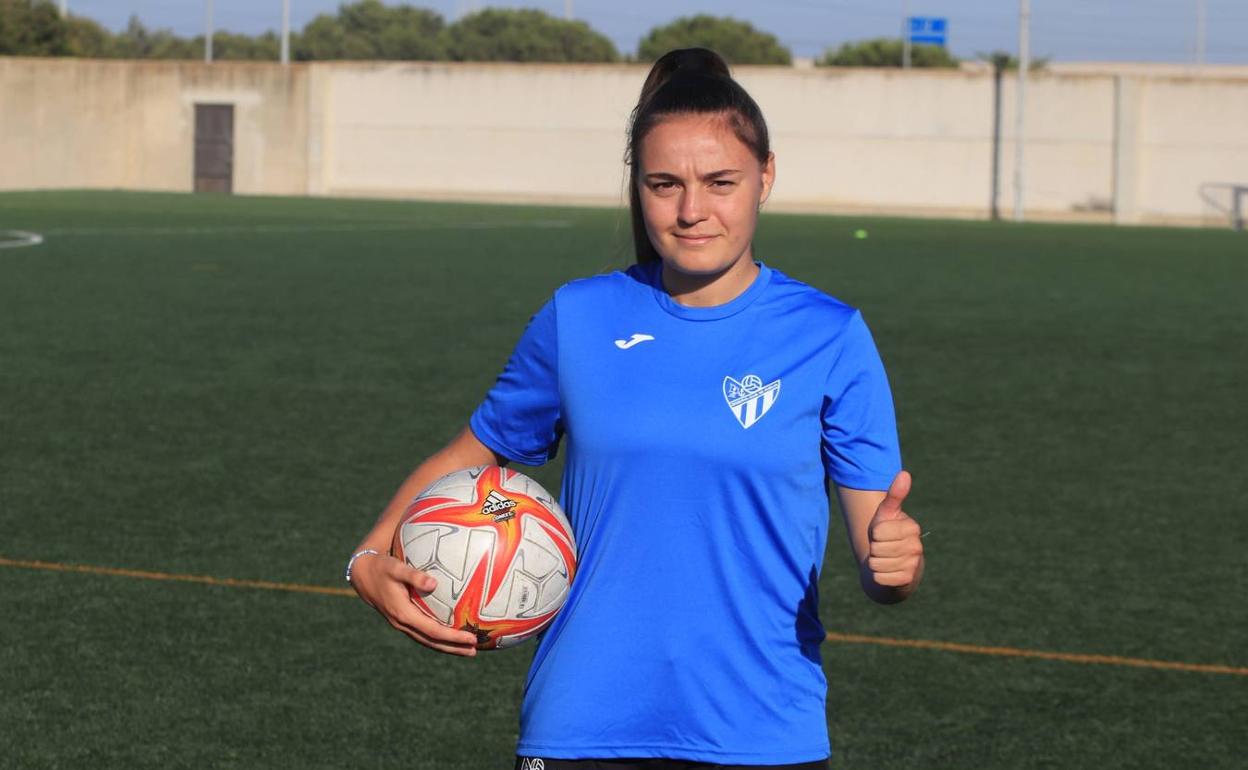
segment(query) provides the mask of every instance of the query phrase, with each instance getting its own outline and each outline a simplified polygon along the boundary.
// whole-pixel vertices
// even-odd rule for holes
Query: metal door
[[[233,104],[195,104],[194,188],[195,192],[221,192],[228,193],[232,191],[233,151]]]

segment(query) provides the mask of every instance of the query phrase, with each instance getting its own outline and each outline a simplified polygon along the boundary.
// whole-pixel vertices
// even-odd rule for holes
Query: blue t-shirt
[[[469,422],[482,443],[513,461],[536,466],[552,458],[561,437],[567,441],[561,500],[575,531],[580,563],[566,604],[539,642],[525,689],[518,754],[550,758],[669,758],[728,764],[785,764],[819,760],[829,755],[817,583],[828,532],[828,479],[855,489],[885,490],[901,467],[891,393],[875,345],[858,311],[763,264],[752,286],[730,302],[716,307],[685,307],[662,289],[659,263],[571,282],[560,288],[532,319],[499,379]]]

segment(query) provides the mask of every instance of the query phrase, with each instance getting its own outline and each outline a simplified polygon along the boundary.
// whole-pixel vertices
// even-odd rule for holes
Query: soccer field
[[[461,661],[419,649],[344,590],[342,564],[409,469],[458,430],[494,379],[529,317],[562,281],[629,264],[628,219],[617,211],[396,202],[63,192],[0,194],[0,230],[40,233],[43,244],[0,250],[0,768],[510,768],[522,685],[533,645]],[[1240,768],[1248,755],[1248,408],[1248,236],[1224,231],[1004,224],[764,214],[755,251],[763,261],[863,309],[892,379],[906,466],[916,478],[906,509],[929,530],[927,580],[909,603],[879,607],[862,597],[842,526],[835,525],[821,581],[834,768]],[[557,490],[558,466],[531,475]]]

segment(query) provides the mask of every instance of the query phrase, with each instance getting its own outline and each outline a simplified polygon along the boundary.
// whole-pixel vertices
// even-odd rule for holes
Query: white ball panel
[[[436,481],[422,492],[415,500],[433,497],[447,497],[462,503],[470,503],[476,501],[476,480],[485,466],[480,466],[473,468],[454,472]]]
[[[437,597],[435,593],[422,596],[423,601],[433,612],[435,618],[445,624],[449,624],[452,618],[453,610],[451,606]]]
[[[535,579],[513,570],[506,579],[494,599],[482,609],[481,618],[490,620],[523,619],[531,616],[530,611],[538,599],[540,587]]]
[[[520,552],[523,561],[519,566],[527,573],[538,579],[544,578],[556,569],[566,568],[560,555],[551,539],[541,526],[535,523],[525,522],[523,540]]]
[[[524,528],[526,563],[526,570],[539,580],[540,588],[533,614],[540,614],[551,611],[564,601],[569,586],[568,569],[561,556],[554,541],[547,529],[536,522],[525,522],[530,525]]]
[[[441,619],[445,622],[449,622],[450,613],[459,595],[455,582],[452,576],[436,565],[431,565],[425,571],[436,579],[436,585],[433,591],[426,596],[426,601],[432,605],[431,599],[448,608],[446,612],[446,617]],[[461,582],[458,587],[462,589],[463,583]]]
[[[561,605],[565,601],[570,588],[570,583],[566,569],[562,569],[551,574],[541,583],[539,595],[538,614],[548,612]]]
[[[483,555],[491,550],[495,539],[495,532],[475,528],[453,527],[450,532],[445,531],[440,538],[437,548],[435,564],[444,570],[458,582],[462,582],[467,579],[470,570],[476,566]]]
[[[502,488],[508,490],[531,497],[549,510],[569,536],[566,542],[570,545],[574,555],[576,552],[575,544],[571,537],[573,531],[565,512],[556,500],[542,487],[535,481],[521,474],[516,474],[511,476],[503,481]]]
[[[417,569],[422,569],[426,565],[433,561],[439,538],[439,533],[435,527],[410,523],[403,525],[400,537],[406,562]]]
[[[437,600],[452,607],[463,593],[471,573],[487,554],[492,555],[496,541],[496,534],[492,529],[463,527],[449,524],[423,524],[418,521],[403,525],[404,557],[409,566],[432,575],[437,579],[437,585],[431,595]],[[487,579],[492,564],[487,560]]]
[[[497,638],[497,648],[500,649],[516,646],[535,635],[537,631],[527,633],[518,635],[501,636]]]

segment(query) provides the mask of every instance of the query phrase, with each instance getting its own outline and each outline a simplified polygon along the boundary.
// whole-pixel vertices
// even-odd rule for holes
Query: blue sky
[[[798,56],[812,56],[843,41],[898,34],[906,0],[626,0],[572,0],[574,15],[610,37],[622,52],[632,52],[647,29],[684,15],[708,13],[739,17],[776,36]],[[1032,0],[1032,53],[1061,60],[1117,60],[1189,62],[1194,58],[1199,0]],[[912,15],[944,16],[949,19],[949,46],[956,55],[968,57],[980,51],[1017,49],[1017,0],[908,0]],[[206,0],[67,0],[72,12],[93,18],[111,28],[121,29],[133,14],[149,26],[170,28],[187,37],[203,31]],[[1206,0],[1206,62],[1248,65],[1248,0]],[[216,29],[253,33],[279,28],[281,0],[213,0]],[[566,0],[431,0],[409,4],[431,8],[450,20],[466,10],[487,7],[534,7],[562,16]],[[291,0],[292,28],[297,29],[318,14],[334,12],[341,0]]]

